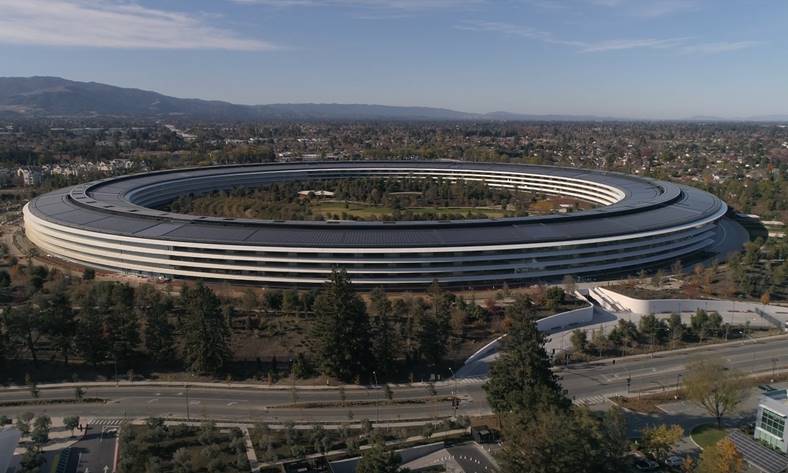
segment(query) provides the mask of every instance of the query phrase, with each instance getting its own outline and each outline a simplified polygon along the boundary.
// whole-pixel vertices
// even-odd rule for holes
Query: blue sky
[[[784,0],[157,0],[0,0],[0,76],[52,75],[155,90],[175,96],[226,100],[241,103],[312,102],[372,103],[435,106],[478,112],[502,110],[526,113],[588,114],[645,118],[680,118],[698,115],[736,117],[788,113],[788,3]]]

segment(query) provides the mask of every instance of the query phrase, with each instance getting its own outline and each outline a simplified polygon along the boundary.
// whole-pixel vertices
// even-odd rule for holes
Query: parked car
[[[676,455],[670,455],[664,462],[667,467],[677,468],[682,466],[684,462],[684,458],[680,456]]]
[[[638,470],[643,471],[651,471],[655,470],[659,468],[659,464],[653,460],[647,459],[643,459],[635,462],[635,466]]]

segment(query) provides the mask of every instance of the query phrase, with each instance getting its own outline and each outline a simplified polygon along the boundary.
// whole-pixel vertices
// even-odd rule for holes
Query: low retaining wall
[[[663,299],[643,300],[630,297],[602,287],[594,288],[617,304],[634,313],[643,314],[695,313],[698,309],[706,311],[714,311],[721,314],[742,313],[758,314],[760,310],[782,323],[788,321],[788,313],[781,307],[749,302],[718,300],[672,299]]]
[[[561,328],[566,328],[573,325],[577,325],[593,321],[594,307],[590,304],[581,308],[559,313],[539,320],[536,323],[538,329],[543,332],[551,332]],[[506,335],[502,335],[487,344],[466,359],[465,364],[484,358],[498,349],[500,342]]]
[[[545,332],[550,332],[560,328],[565,328],[571,326],[593,321],[594,307],[589,304],[588,306],[560,313],[538,320],[536,324],[539,330]]]

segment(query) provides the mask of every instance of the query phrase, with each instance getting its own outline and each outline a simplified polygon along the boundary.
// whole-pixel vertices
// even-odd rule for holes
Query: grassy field
[[[715,444],[724,438],[726,435],[725,429],[717,427],[716,425],[710,424],[704,424],[694,428],[690,434],[694,442],[704,449]]]
[[[319,214],[328,219],[333,218],[333,215],[341,215],[345,213],[354,217],[367,219],[372,218],[381,218],[392,215],[394,211],[392,207],[378,206],[374,206],[362,203],[348,203],[332,201],[317,202],[312,204],[311,208],[315,214]],[[497,209],[477,207],[410,207],[402,211],[420,215],[434,213],[466,214],[470,212],[476,214],[483,214],[489,218],[500,218],[510,216],[515,216],[514,212]]]

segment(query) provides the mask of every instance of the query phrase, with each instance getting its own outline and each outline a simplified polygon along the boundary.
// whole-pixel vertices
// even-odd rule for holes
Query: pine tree
[[[108,313],[105,330],[108,336],[113,358],[120,364],[127,363],[133,356],[141,341],[139,321],[137,317],[137,313],[134,309],[134,290],[129,285],[113,283],[110,288]]]
[[[147,295],[140,308],[140,313],[145,324],[144,335],[144,345],[147,352],[151,358],[155,363],[165,363],[173,360],[174,356],[174,329],[172,325],[169,321],[168,315],[172,309],[170,301],[162,297],[158,292],[154,290]]]
[[[104,320],[97,309],[95,298],[90,292],[82,303],[77,324],[76,343],[77,350],[85,360],[95,366],[107,358],[109,351],[109,345],[104,332]]]
[[[392,304],[382,289],[375,289],[371,294],[371,305],[373,316],[371,319],[372,331],[372,352],[375,362],[375,368],[382,379],[386,379],[393,374],[399,346],[397,334],[394,327],[394,317]]]
[[[183,337],[183,358],[186,365],[191,371],[202,373],[216,373],[231,360],[232,356],[229,344],[231,335],[227,322],[223,316],[219,299],[211,290],[201,283],[193,288],[185,287],[181,294],[181,305],[184,313],[181,330]]]
[[[554,406],[560,409],[566,409],[571,405],[551,368],[550,360],[544,348],[545,337],[538,329],[532,317],[529,301],[519,299],[507,311],[507,316],[513,321],[507,337],[503,339],[500,357],[492,364],[488,381],[484,386],[488,400],[493,410],[499,414],[514,411],[535,412],[544,407]]]
[[[354,291],[346,272],[343,270],[331,272],[330,280],[320,292],[315,301],[313,308],[315,320],[310,339],[311,349],[320,369],[324,374],[337,377],[345,381],[352,381],[356,376],[367,375],[369,366],[369,321],[365,304]]]
[[[43,320],[44,330],[54,349],[60,352],[66,365],[69,365],[69,356],[73,352],[76,335],[77,323],[68,296],[61,287],[43,302]]]

